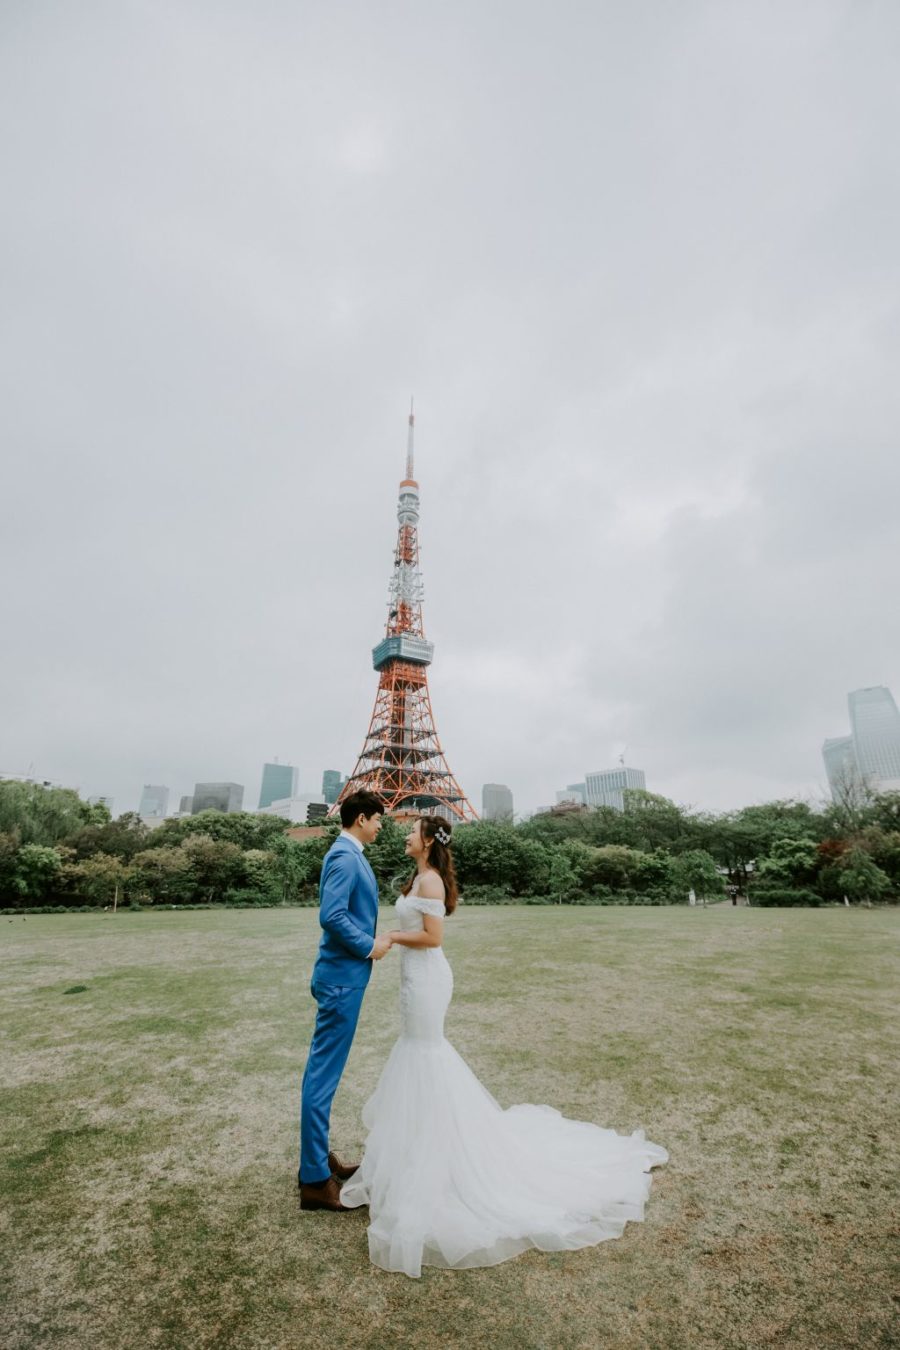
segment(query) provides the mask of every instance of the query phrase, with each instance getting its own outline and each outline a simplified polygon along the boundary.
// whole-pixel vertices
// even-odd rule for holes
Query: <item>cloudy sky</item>
[[[449,764],[476,804],[484,781],[508,782],[523,813],[624,752],[656,791],[709,810],[824,790],[821,739],[847,729],[846,691],[865,684],[900,685],[899,81],[900,9],[894,0],[459,0],[452,3],[189,0],[6,0],[0,9],[0,222],[2,407],[0,773],[31,772],[135,809],[144,781],[190,793],[196,779],[236,779],[256,805],[262,761],[276,755],[300,766],[300,788],[316,790],[324,767],[353,768],[377,689],[369,651],[383,633],[410,393],[415,392],[427,635],[437,644],[430,691]]]

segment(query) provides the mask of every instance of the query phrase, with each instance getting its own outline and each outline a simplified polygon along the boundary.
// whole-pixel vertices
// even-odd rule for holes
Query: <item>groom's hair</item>
[[[350,795],[341,803],[340,810],[341,825],[347,828],[354,824],[361,814],[368,818],[377,813],[383,815],[385,811],[384,803],[375,793],[368,791],[361,791]]]

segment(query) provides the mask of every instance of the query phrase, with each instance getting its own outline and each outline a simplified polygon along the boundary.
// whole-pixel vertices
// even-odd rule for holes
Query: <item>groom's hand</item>
[[[390,949],[392,944],[390,938],[386,936],[375,937],[371,958],[374,960],[378,960],[382,959]]]

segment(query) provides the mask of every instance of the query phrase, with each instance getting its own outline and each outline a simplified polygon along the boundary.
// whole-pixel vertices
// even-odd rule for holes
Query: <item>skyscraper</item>
[[[822,752],[832,797],[836,801],[841,800],[849,793],[863,792],[867,789],[876,792],[900,790],[900,714],[890,690],[882,685],[851,691],[847,697],[852,735],[825,739]]]
[[[855,690],[849,694],[848,700],[851,728],[857,762],[863,779],[875,790],[889,784],[900,784],[900,713],[890,690],[883,685]]]
[[[646,789],[645,771],[621,765],[619,767],[586,774],[585,784],[587,804],[591,806],[610,806],[618,810],[624,810],[624,790],[629,789]]]
[[[340,771],[327,768],[323,773],[322,786],[322,794],[326,803],[330,806],[336,802],[343,786],[344,780]]]
[[[191,812],[195,815],[206,810],[215,810],[227,813],[241,811],[244,787],[235,783],[227,782],[195,783]]]
[[[165,817],[168,808],[169,790],[166,786],[144,784],[138,812],[141,817]]]
[[[512,822],[514,811],[513,794],[508,786],[500,784],[484,784],[482,791],[482,815],[484,820]]]
[[[259,801],[259,809],[267,807],[275,801],[290,798],[296,795],[298,770],[293,766],[276,761],[264,763]]]

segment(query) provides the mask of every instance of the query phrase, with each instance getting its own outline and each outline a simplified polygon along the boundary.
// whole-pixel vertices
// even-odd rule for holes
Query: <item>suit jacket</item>
[[[320,880],[320,922],[323,932],[311,982],[332,986],[365,987],[370,979],[373,962],[368,958],[373,946],[378,914],[378,888],[374,873],[363,853],[351,840],[339,837],[325,855]]]

